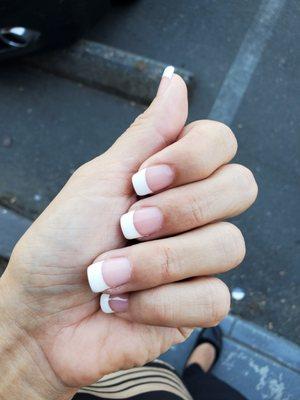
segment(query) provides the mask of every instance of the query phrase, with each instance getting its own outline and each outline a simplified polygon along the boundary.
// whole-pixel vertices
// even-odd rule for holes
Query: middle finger
[[[172,235],[193,229],[221,219],[225,219],[239,214],[247,209],[255,200],[257,193],[257,186],[251,171],[241,165],[231,164],[220,168],[212,175],[208,178],[204,180],[168,190],[135,203],[128,212],[121,217],[121,226],[124,236],[128,239],[133,239],[137,238],[150,239]]]

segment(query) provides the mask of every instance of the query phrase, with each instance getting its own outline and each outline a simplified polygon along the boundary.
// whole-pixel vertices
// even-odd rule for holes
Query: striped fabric
[[[116,372],[106,376],[94,384],[86,387],[81,388],[76,396],[76,398],[80,399],[80,393],[85,394],[90,394],[96,398],[105,399],[130,399],[134,397],[134,399],[143,399],[143,394],[155,392],[173,394],[172,398],[180,400],[192,400],[192,398],[184,385],[173,369],[167,364],[157,360],[143,367],[139,367],[124,371]]]

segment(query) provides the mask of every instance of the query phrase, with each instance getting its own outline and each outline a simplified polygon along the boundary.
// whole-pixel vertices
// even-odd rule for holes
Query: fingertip
[[[182,77],[179,74],[175,73],[174,73],[169,86],[167,92],[172,90],[174,92],[172,93],[174,96],[175,92],[174,94],[175,90],[177,92],[177,96],[183,101],[187,103],[186,104],[187,106],[188,98],[188,91],[186,83]]]
[[[173,79],[172,78],[174,74],[175,69],[174,66],[170,65],[166,67],[163,72],[162,77],[163,78],[165,77],[169,79]]]
[[[186,82],[184,80],[180,75],[175,72],[174,73],[172,79],[172,80],[178,87],[181,91],[182,90],[186,95],[188,90],[187,87]]]
[[[100,307],[103,312],[107,314],[115,313],[114,312],[112,308],[111,308],[109,303],[110,297],[110,295],[105,293],[100,296]]]
[[[108,288],[109,287],[104,280],[102,268],[103,268],[103,261],[99,261],[101,262],[96,262],[90,265],[87,269],[87,275],[89,284],[91,289],[94,293],[98,293],[102,292]]]
[[[187,87],[185,81],[179,75],[174,73],[174,74],[168,86],[162,95],[157,97],[150,107],[151,110],[156,116],[155,122],[157,131],[158,131],[165,137],[166,141],[170,143],[176,140],[177,137],[183,128],[186,122],[188,114],[188,104]]]

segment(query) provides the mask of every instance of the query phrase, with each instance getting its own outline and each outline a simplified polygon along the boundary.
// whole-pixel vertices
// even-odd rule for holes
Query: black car
[[[26,2],[22,0],[0,0],[0,59],[3,59],[33,51],[37,49],[63,46],[70,43],[78,38],[88,29],[94,25],[107,9],[110,4],[110,0],[27,0]]]

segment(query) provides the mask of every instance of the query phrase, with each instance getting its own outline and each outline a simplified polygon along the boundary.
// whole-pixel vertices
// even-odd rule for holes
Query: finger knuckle
[[[206,201],[206,196],[202,196],[200,199],[199,196],[191,196],[188,203],[189,211],[188,209],[187,217],[189,220],[189,224],[193,227],[200,226],[206,221],[208,216],[210,213],[210,205],[208,201]]]
[[[224,282],[217,278],[214,278],[208,286],[208,295],[209,303],[207,317],[205,321],[204,320],[205,327],[214,326],[218,325],[228,314],[230,309],[230,293],[228,288]]]
[[[133,132],[142,139],[145,132],[154,132],[158,146],[163,148],[167,146],[169,142],[167,138],[161,131],[158,126],[154,122],[155,119],[152,114],[153,112],[150,106],[144,113],[143,113],[138,116],[129,127],[126,132],[130,134]]]
[[[81,165],[74,170],[72,174],[72,177],[85,177],[90,175],[90,166],[89,162],[88,162]]]
[[[224,149],[224,153],[225,152],[231,157],[232,157],[236,154],[238,145],[237,140],[234,134],[230,128],[226,125],[220,122],[214,121],[211,122],[214,124],[214,134],[216,142],[216,145]]]
[[[76,168],[72,173],[71,179],[88,179],[101,176],[102,167],[104,164],[104,155],[95,158],[89,161],[84,163]]]
[[[155,323],[162,325],[166,319],[168,311],[164,296],[160,292],[159,290],[153,288],[148,290],[145,292],[142,291],[138,292],[131,292],[130,298],[129,311],[135,320],[144,323]]]
[[[145,111],[137,116],[127,129],[126,128],[125,134],[131,136],[134,134],[142,138],[144,133],[148,130],[151,131],[155,132],[155,128],[153,125],[153,120],[150,108]]]
[[[174,251],[175,250],[166,245],[160,245],[157,249],[156,254],[160,255],[159,268],[160,281],[163,282],[170,282],[174,280],[174,276],[176,275],[176,271],[178,270],[178,260]]]
[[[220,228],[219,243],[221,248],[223,252],[223,257],[228,264],[235,266],[239,265],[243,260],[245,256],[246,252],[245,241],[242,233],[238,227],[231,223],[227,222],[220,222]]]
[[[145,112],[146,113],[142,113],[136,117],[134,121],[133,121],[128,129],[129,130],[130,130],[134,129],[138,131],[140,130],[144,130],[149,120],[147,113]]]
[[[256,199],[258,191],[258,187],[255,179],[253,174],[250,169],[246,167],[239,164],[232,164],[231,168],[232,168],[234,175],[234,180],[236,185],[239,192],[245,194],[248,198],[250,202],[252,202]]]
[[[199,121],[195,121],[191,129],[191,133],[193,133],[196,135],[203,134],[203,132],[206,132],[210,141],[213,141],[214,145],[222,148],[226,154],[232,158],[237,151],[238,143],[237,145],[237,140],[234,134],[230,128],[222,122],[210,120],[201,120]]]
[[[154,321],[159,325],[163,325],[171,318],[172,321],[172,314],[174,314],[174,311],[170,305],[165,302],[165,299],[161,298],[162,299],[158,298],[157,301],[153,302],[151,306],[152,310],[151,311],[151,316]]]

